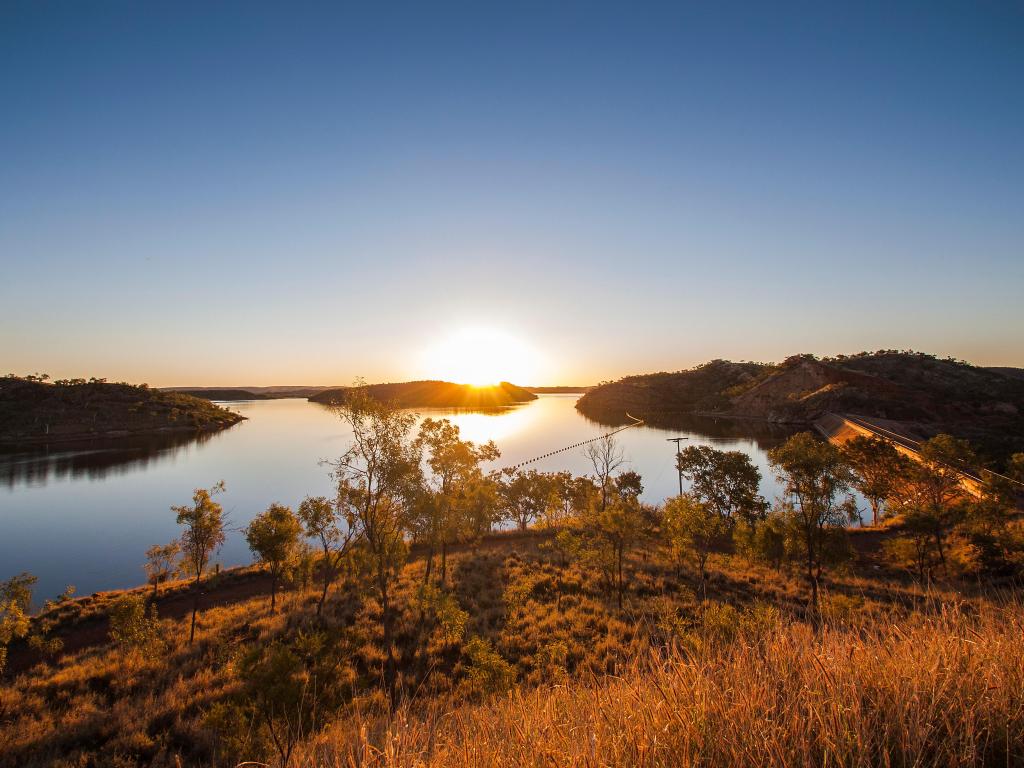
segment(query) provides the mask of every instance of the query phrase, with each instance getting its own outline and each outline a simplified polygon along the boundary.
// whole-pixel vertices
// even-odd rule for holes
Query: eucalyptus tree
[[[191,505],[174,506],[170,509],[177,514],[177,523],[185,528],[180,541],[183,566],[193,578],[193,599],[189,640],[189,644],[194,642],[201,579],[207,569],[211,557],[218,550],[225,540],[223,507],[212,498],[225,490],[224,482],[221,481],[209,489],[195,489]]]
[[[296,555],[302,526],[290,507],[273,502],[266,510],[255,517],[245,529],[245,537],[250,549],[259,561],[267,565],[271,575],[271,612],[276,611],[276,597],[278,585],[281,577]]]
[[[321,616],[331,585],[340,573],[342,564],[349,553],[354,540],[355,524],[351,510],[347,509],[347,517],[342,518],[337,504],[332,502],[325,497],[306,497],[298,506],[297,515],[303,526],[304,534],[318,542],[322,550],[321,573],[323,584],[321,595],[318,602],[317,615]]]
[[[919,460],[910,465],[897,494],[905,508],[912,511],[919,529],[930,531],[933,544],[940,563],[946,570],[946,540],[950,532],[964,519],[968,505],[968,498],[963,485],[964,472],[977,466],[977,457],[969,443],[946,434],[940,434],[920,444],[918,451]]]
[[[677,470],[691,482],[690,493],[710,510],[731,523],[740,520],[753,527],[766,516],[769,507],[766,501],[758,492],[761,479],[761,474],[748,455],[739,451],[723,451],[707,446],[689,446],[677,454]]]
[[[469,535],[472,521],[466,514],[475,508],[462,502],[483,480],[481,464],[497,459],[501,454],[493,441],[480,445],[461,439],[459,427],[448,420],[427,418],[421,424],[415,441],[428,471],[422,473],[421,513],[420,529],[429,548],[424,580],[429,581],[436,546],[440,546],[441,564],[440,582],[445,582],[448,549],[451,544]]]
[[[544,514],[550,503],[553,483],[552,476],[535,470],[523,470],[507,469],[502,472],[501,493],[508,520],[515,523],[520,530],[524,531]]]
[[[180,568],[179,559],[181,555],[181,543],[176,540],[167,544],[161,545],[153,545],[146,550],[146,563],[144,567],[149,581],[153,586],[153,600],[157,598],[160,584],[177,574]]]
[[[769,450],[769,460],[776,469],[778,480],[783,483],[788,503],[783,506],[783,513],[797,531],[812,597],[812,606],[817,612],[818,606],[819,583],[827,554],[833,549],[833,539],[856,515],[856,506],[848,494],[853,480],[853,474],[838,448],[817,438],[808,431],[793,436],[783,444]]]
[[[378,401],[360,387],[350,391],[343,402],[334,407],[334,411],[352,430],[352,441],[348,449],[331,464],[333,477],[337,485],[339,509],[344,517],[351,522],[355,537],[367,554],[381,608],[381,628],[386,656],[384,675],[388,696],[393,707],[397,702],[396,669],[393,645],[394,609],[392,602],[392,588],[407,551],[407,538],[414,522],[412,504],[422,486],[420,446],[412,434],[417,416],[393,403]]]
[[[591,463],[600,493],[600,508],[602,512],[607,507],[609,492],[611,491],[610,484],[617,469],[625,463],[624,452],[612,434],[607,434],[588,444],[584,450],[584,455]]]
[[[692,556],[697,564],[703,600],[707,599],[706,563],[711,553],[726,544],[731,530],[728,519],[692,491],[668,499],[663,510],[662,534],[680,561],[687,555]]]
[[[868,502],[872,512],[872,525],[878,525],[883,513],[886,500],[893,498],[910,471],[909,460],[888,441],[872,436],[858,436],[842,445],[842,452],[855,474],[853,485]]]

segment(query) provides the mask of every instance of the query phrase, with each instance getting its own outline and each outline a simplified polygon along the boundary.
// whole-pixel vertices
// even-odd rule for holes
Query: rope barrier
[[[591,443],[607,438],[631,428],[641,425],[645,423],[643,419],[639,419],[627,413],[626,416],[634,421],[633,422],[610,432],[558,449],[521,462],[506,468],[502,471],[515,471],[524,466],[528,465],[557,454],[576,449]]]

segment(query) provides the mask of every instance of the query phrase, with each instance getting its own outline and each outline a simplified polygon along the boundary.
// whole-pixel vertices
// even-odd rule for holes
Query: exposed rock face
[[[925,354],[887,351],[877,353],[821,359],[806,355],[794,356],[777,365],[715,361],[688,371],[633,376],[595,388],[580,399],[577,409],[593,418],[608,418],[627,412],[639,417],[660,412],[690,412],[807,425],[826,413],[849,413],[906,422],[925,435],[945,430],[987,446],[995,457],[1014,450],[1024,450],[1024,379],[954,360],[942,360]]]

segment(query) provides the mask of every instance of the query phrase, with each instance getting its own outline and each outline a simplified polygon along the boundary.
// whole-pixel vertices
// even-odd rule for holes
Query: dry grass
[[[873,619],[859,626],[833,625],[816,632],[802,623],[780,624],[762,632],[752,628],[730,643],[710,642],[693,653],[636,663],[619,677],[530,690],[519,689],[489,704],[451,708],[433,706],[404,711],[390,724],[364,720],[338,727],[301,754],[300,764],[324,766],[443,766],[453,768],[492,766],[1010,766],[1024,764],[1024,610],[1016,604],[1000,608],[944,607],[936,614],[897,621]]]
[[[238,662],[249,650],[293,641],[303,633],[324,630],[335,662],[329,726],[299,748],[301,762],[328,765],[738,765],[1004,765],[1024,762],[1022,707],[1024,648],[1021,606],[980,598],[965,602],[952,591],[933,594],[867,574],[832,578],[826,605],[831,624],[817,633],[799,619],[807,592],[799,579],[719,554],[711,558],[710,610],[700,610],[693,573],[680,574],[657,549],[642,548],[631,554],[628,603],[620,613],[602,591],[597,575],[563,563],[544,547],[544,536],[506,536],[449,557],[449,590],[469,618],[464,639],[451,641],[424,615],[416,600],[425,564],[416,558],[406,566],[394,595],[398,610],[396,653],[407,703],[389,727],[380,686],[383,661],[378,605],[358,579],[335,589],[322,624],[315,616],[316,591],[284,593],[279,614],[270,615],[265,594],[203,611],[196,645],[187,646],[187,620],[163,620],[160,649],[127,654],[105,642],[66,655],[0,684],[0,766],[232,766],[244,759],[278,764],[258,723],[237,718],[246,696]],[[466,643],[474,636],[484,637],[512,668],[518,681],[512,692],[489,699],[467,683],[473,673]],[[85,625],[108,610],[116,594],[103,594],[60,607],[55,615],[70,627]],[[224,588],[249,588],[254,573],[223,574]],[[168,600],[188,597],[183,584],[167,588]]]

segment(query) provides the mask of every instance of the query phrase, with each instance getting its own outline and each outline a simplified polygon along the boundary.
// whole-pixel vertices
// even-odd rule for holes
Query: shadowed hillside
[[[975,441],[996,458],[1024,447],[1024,381],[1006,374],[959,361],[910,352],[882,351],[820,359],[807,355],[796,355],[775,366],[717,360],[687,371],[633,376],[595,388],[580,399],[577,408],[591,418],[614,419],[627,412],[639,417],[656,418],[659,413],[700,413],[784,423],[810,423],[826,412],[849,413],[898,421],[923,437],[943,430]]]
[[[244,417],[199,398],[122,383],[107,383],[101,380],[71,380],[49,383],[10,376],[0,380],[0,443],[10,444],[37,443],[166,432],[205,432],[219,430],[241,421]]]
[[[258,400],[271,399],[266,395],[247,390],[231,388],[225,388],[223,389],[194,389],[172,390],[176,393],[213,401],[235,401]]]
[[[492,386],[477,386],[440,381],[417,381],[415,382],[378,384],[369,385],[364,388],[369,395],[377,400],[394,402],[401,407],[432,407],[481,408],[507,406],[538,399],[536,395],[521,387],[505,382]],[[336,404],[344,401],[346,394],[352,389],[347,387],[327,390],[309,398],[311,402],[326,404]]]

